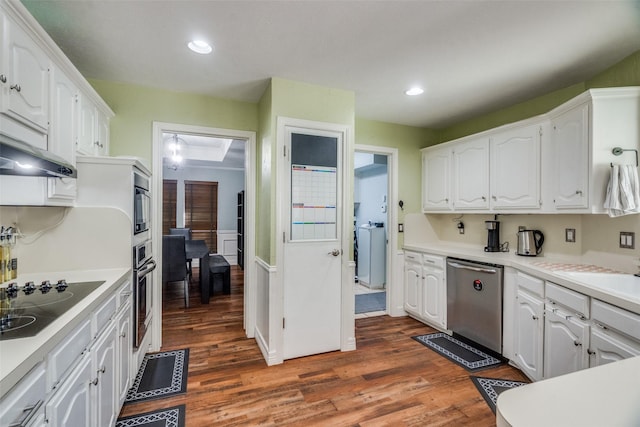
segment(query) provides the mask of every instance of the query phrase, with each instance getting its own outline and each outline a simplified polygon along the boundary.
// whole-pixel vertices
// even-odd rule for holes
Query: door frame
[[[279,364],[284,360],[283,347],[283,340],[284,334],[282,326],[284,313],[284,234],[288,227],[285,201],[289,200],[285,192],[289,190],[278,184],[288,182],[287,175],[290,172],[286,166],[285,152],[286,140],[286,128],[290,127],[339,133],[342,137],[342,163],[341,170],[343,186],[340,199],[342,228],[339,239],[342,252],[341,261],[341,309],[339,314],[341,318],[341,326],[340,351],[355,350],[355,301],[352,283],[354,279],[354,264],[350,250],[352,229],[344,226],[352,221],[353,203],[353,127],[348,125],[315,121],[278,116],[276,122],[276,167],[277,175],[275,189],[275,205],[276,215],[274,240],[276,257],[276,287],[277,291],[270,294],[278,297],[270,299],[270,325],[280,325],[273,329],[275,349],[274,362]]]
[[[397,207],[399,202],[398,189],[398,149],[396,148],[361,144],[356,144],[354,148],[354,152],[383,155],[387,157],[387,231],[386,272],[386,313],[391,316],[402,316],[406,315],[403,308],[403,282],[396,280],[398,267],[396,261],[398,249],[398,216]],[[352,166],[351,174],[355,175],[355,170]]]
[[[151,193],[153,202],[152,215],[152,233],[154,257],[158,266],[154,272],[154,283],[161,283],[162,261],[160,254],[162,254],[162,228],[156,225],[162,223],[162,213],[163,145],[162,133],[188,133],[223,138],[229,138],[245,141],[245,200],[249,201],[245,206],[245,258],[244,281],[244,327],[247,338],[253,338],[255,333],[256,311],[256,274],[255,251],[255,224],[256,216],[255,212],[256,176],[256,133],[252,131],[246,131],[171,123],[153,121],[152,148],[153,173]],[[159,351],[162,345],[162,321],[152,321],[152,338],[151,351]],[[152,313],[153,319],[162,319],[162,292],[154,292]]]

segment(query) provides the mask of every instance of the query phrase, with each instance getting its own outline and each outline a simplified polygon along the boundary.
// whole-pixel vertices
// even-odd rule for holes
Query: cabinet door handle
[[[578,195],[580,195],[581,196],[583,192],[580,190],[576,190],[575,194]]]
[[[103,143],[102,145],[99,141],[95,141],[94,144],[95,145],[99,147],[99,148],[103,148]]]
[[[5,75],[3,74],[1,74],[0,77],[0,82],[2,83],[6,83],[7,81],[7,79]]]
[[[23,418],[17,420],[13,423],[7,426],[10,427],[23,427],[27,426],[33,417],[38,411],[42,405],[44,401],[40,400],[34,404],[28,406],[23,409]]]
[[[98,373],[105,373],[106,371],[106,367],[104,364],[98,371]]]
[[[99,380],[99,379],[97,376],[95,379],[91,381],[91,384],[95,386],[98,384]]]
[[[10,90],[16,90],[16,92],[20,92],[21,90],[21,89],[20,85],[16,84],[10,86]]]
[[[582,343],[577,340],[574,340],[574,345],[577,346],[582,346]]]
[[[538,316],[534,315],[532,317],[533,320],[538,320]]]
[[[590,355],[595,355],[596,353],[597,352],[590,349],[587,349],[587,353]]]
[[[498,198],[494,195],[493,194],[492,198],[495,202],[497,199]]]
[[[121,339],[122,338],[126,338],[126,334],[127,336],[126,332],[122,332],[124,333],[120,334]]]

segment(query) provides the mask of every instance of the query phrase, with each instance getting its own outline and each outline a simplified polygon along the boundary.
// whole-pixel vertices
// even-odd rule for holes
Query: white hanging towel
[[[636,213],[640,213],[640,181],[638,175],[637,167],[633,165],[612,165],[611,170],[611,175],[607,190],[604,206],[610,217],[614,217]]]

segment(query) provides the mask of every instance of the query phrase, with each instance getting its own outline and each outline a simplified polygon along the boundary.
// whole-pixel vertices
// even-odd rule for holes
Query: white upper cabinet
[[[0,78],[2,85],[2,113],[28,126],[44,133],[48,131],[49,115],[49,72],[51,61],[45,52],[25,30],[7,16],[3,16],[3,29]]]
[[[451,183],[451,149],[449,145],[433,149],[425,149],[422,154],[422,204],[424,212],[433,211],[445,211],[451,209],[450,183]]]
[[[453,193],[453,207],[455,210],[478,209],[487,209],[489,206],[489,137],[485,137],[463,143],[455,144],[452,149],[453,169],[453,177],[452,181]]]
[[[98,155],[96,156],[108,155],[109,135],[109,117],[98,108],[87,96],[81,95],[79,101],[79,112],[78,137],[76,149],[78,153],[86,155]]]
[[[66,76],[62,70],[54,66],[51,71],[51,121],[49,133],[49,150],[67,161],[75,166],[75,151],[77,120],[77,110],[78,90],[75,84]],[[53,199],[70,200],[72,202],[76,196],[76,179],[70,178],[48,178],[48,198]]]
[[[519,127],[491,135],[490,154],[491,152],[490,168],[491,207],[496,210],[509,209],[540,209],[540,140],[542,132],[541,126],[537,124]]]
[[[585,104],[553,118],[551,124],[551,143],[550,150],[552,154],[550,160],[552,183],[553,206],[557,209],[576,208],[588,208],[589,187],[588,174],[589,170],[588,157],[589,148],[588,141],[588,128],[589,106]]]
[[[543,174],[549,177],[544,186],[546,191],[545,204],[547,212],[570,213],[604,213],[604,201],[612,163],[637,165],[634,150],[640,150],[640,87],[621,87],[613,88],[591,89],[551,111],[549,115],[551,122],[551,136],[549,145],[543,145]],[[611,152],[616,146],[626,150],[621,156],[616,156]]]

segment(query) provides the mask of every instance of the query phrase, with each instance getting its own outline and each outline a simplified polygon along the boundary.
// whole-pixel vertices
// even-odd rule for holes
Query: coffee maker
[[[485,226],[488,232],[487,245],[484,249],[485,252],[499,252],[501,251],[499,231],[499,221],[495,220],[485,221]]]

